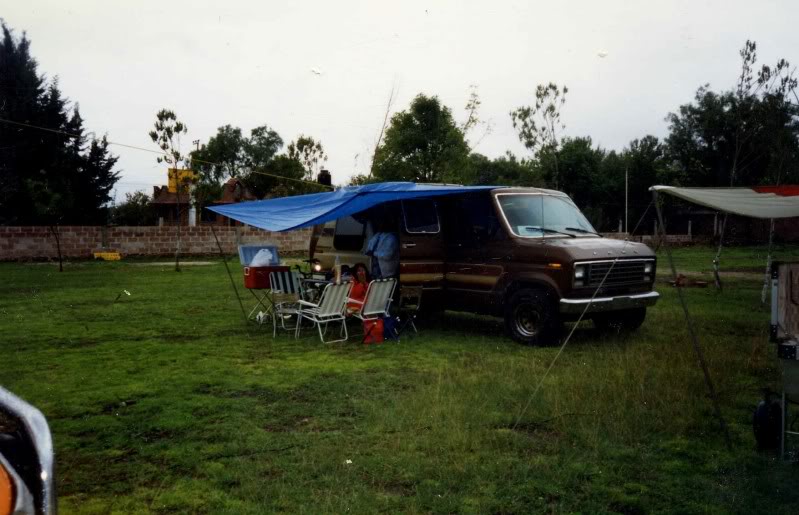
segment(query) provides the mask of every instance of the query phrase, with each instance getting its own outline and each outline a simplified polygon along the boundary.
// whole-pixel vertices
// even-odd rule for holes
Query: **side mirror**
[[[32,513],[48,515],[56,513],[56,501],[54,475],[54,455],[51,434],[44,415],[37,409],[0,386],[0,515],[22,513]]]

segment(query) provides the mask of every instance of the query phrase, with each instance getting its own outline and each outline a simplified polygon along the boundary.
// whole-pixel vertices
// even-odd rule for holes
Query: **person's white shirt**
[[[377,259],[377,263],[379,268],[379,274],[381,278],[394,277],[398,275],[399,262],[400,258],[399,253],[399,241],[396,234],[388,232],[377,232],[369,241],[366,254],[372,256],[372,259]]]

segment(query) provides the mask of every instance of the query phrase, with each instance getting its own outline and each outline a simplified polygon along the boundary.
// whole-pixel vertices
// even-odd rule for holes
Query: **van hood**
[[[646,245],[641,243],[607,238],[583,237],[565,238],[547,238],[543,244],[555,250],[559,250],[558,254],[566,254],[574,261],[626,258],[655,258],[655,253]],[[540,239],[520,238],[516,240],[523,246],[536,246],[540,249],[542,244]]]

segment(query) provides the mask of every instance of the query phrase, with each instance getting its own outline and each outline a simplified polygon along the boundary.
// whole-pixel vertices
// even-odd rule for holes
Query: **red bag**
[[[364,336],[363,343],[365,344],[380,343],[384,342],[383,319],[379,318],[380,319],[368,320],[364,320],[363,323]]]

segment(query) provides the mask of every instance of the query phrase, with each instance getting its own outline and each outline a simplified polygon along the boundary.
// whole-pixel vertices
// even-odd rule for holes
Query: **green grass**
[[[421,327],[418,338],[366,347],[355,343],[322,345],[310,330],[298,341],[245,325],[221,262],[174,272],[170,266],[145,266],[125,261],[117,263],[74,262],[62,272],[47,264],[0,264],[0,383],[39,407],[48,417],[56,444],[59,501],[62,512],[100,513],[173,512],[228,513],[297,512],[313,513],[418,512],[454,513],[609,512],[797,513],[799,508],[795,466],[778,463],[774,454],[757,452],[751,430],[751,411],[763,386],[779,387],[778,359],[767,341],[768,313],[759,306],[760,276],[728,278],[721,296],[712,289],[685,289],[735,446],[729,453],[716,423],[672,287],[659,283],[663,298],[637,334],[601,337],[587,325],[578,329],[535,398],[530,396],[558,348],[525,348],[503,338],[498,320],[451,313]],[[705,247],[676,250],[680,270],[708,271],[715,250]],[[726,249],[722,266],[762,267],[762,249]],[[799,256],[797,248],[781,248],[782,259]]]

